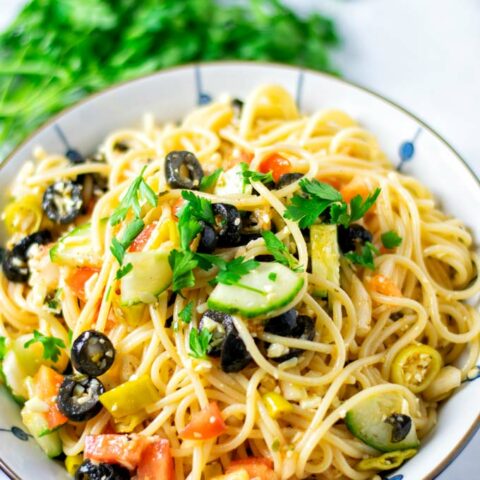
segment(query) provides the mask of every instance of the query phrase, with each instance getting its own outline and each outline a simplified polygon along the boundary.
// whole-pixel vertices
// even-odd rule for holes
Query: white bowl
[[[64,146],[54,127],[60,126],[72,146],[85,153],[91,152],[111,130],[140,123],[143,112],[152,112],[159,121],[180,119],[197,105],[226,92],[235,97],[243,98],[259,84],[270,82],[281,84],[294,95],[301,109],[307,113],[330,107],[345,110],[376,135],[381,145],[393,163],[399,163],[404,156],[403,170],[424,182],[435,194],[447,212],[460,218],[470,227],[476,238],[480,238],[480,224],[478,220],[478,208],[480,204],[480,183],[467,165],[447,142],[424,123],[397,105],[367,90],[334,77],[315,72],[277,65],[240,62],[223,62],[175,68],[120,85],[90,97],[52,119],[15,150],[1,167],[0,190],[4,198],[0,199],[0,205],[5,202],[5,191],[22,164],[31,157],[32,149],[39,144],[49,151],[64,151]],[[390,476],[390,480],[410,480],[433,479],[452,461],[473,434],[480,420],[480,381],[471,381],[464,384],[441,408],[437,427],[422,444],[419,454]],[[62,466],[46,458],[32,439],[24,438],[18,429],[13,429],[17,436],[11,434],[12,427],[23,428],[18,408],[2,389],[0,394],[0,466],[11,479],[63,479],[68,477]]]

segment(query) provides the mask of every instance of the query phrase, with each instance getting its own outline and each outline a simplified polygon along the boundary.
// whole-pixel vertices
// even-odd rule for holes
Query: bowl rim
[[[355,81],[344,79],[330,73],[315,70],[301,66],[297,66],[275,62],[263,61],[233,60],[218,60],[220,61],[196,62],[191,62],[163,69],[131,79],[116,83],[101,90],[90,94],[71,105],[63,109],[48,119],[31,133],[10,152],[0,164],[0,172],[30,140],[54,124],[61,118],[80,106],[93,100],[102,95],[122,88],[130,84],[167,73],[198,68],[247,66],[274,68],[296,71],[300,74],[306,73],[310,75],[324,77],[335,82],[352,87],[375,98],[380,100],[414,120],[442,143],[452,154],[480,189],[480,179],[470,165],[456,149],[446,139],[427,123],[407,109],[389,98]],[[475,420],[462,437],[443,460],[431,470],[423,480],[434,480],[459,456],[480,428],[480,411]],[[1,457],[0,460],[0,470],[11,480],[22,480]]]

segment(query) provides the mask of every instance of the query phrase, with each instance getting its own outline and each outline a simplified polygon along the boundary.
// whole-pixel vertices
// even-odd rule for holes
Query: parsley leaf
[[[229,262],[225,262],[224,268],[221,268],[218,274],[215,279],[216,282],[228,285],[236,285],[242,277],[251,271],[259,266],[259,262],[252,259],[244,261],[244,257],[240,256],[235,258]]]
[[[4,358],[7,352],[6,339],[6,337],[2,336],[0,336],[0,360],[1,362]]]
[[[139,217],[141,213],[141,209],[139,201],[139,198],[145,199],[153,207],[157,206],[158,199],[156,194],[146,182],[142,176],[147,166],[144,166],[139,176],[134,179],[127,190],[119,205],[110,217],[110,223],[113,227],[124,220],[130,208],[132,208],[136,216]]]
[[[242,162],[241,166],[243,167],[239,173],[243,178],[244,185],[251,181],[255,181],[260,182],[264,184],[274,182],[273,175],[271,171],[267,173],[262,173],[257,171],[249,170],[248,168],[248,164]]]
[[[222,168],[217,168],[212,174],[202,177],[200,184],[200,191],[205,192],[211,190],[216,184],[223,170]]]
[[[178,227],[180,239],[181,248],[184,250],[189,250],[192,241],[202,229],[201,223],[196,219],[189,216],[185,214],[181,216],[178,223]]]
[[[277,238],[277,236],[270,231],[262,232],[263,239],[264,238],[267,250],[272,254],[276,261],[282,264],[295,271],[298,271],[298,262],[293,255],[289,252],[287,248],[283,242]]]
[[[191,322],[192,318],[194,303],[195,302],[191,301],[179,312],[179,316],[182,321],[187,324]]]
[[[173,249],[170,253],[168,260],[173,273],[172,288],[174,292],[178,292],[184,288],[192,287],[195,283],[195,278],[193,272],[194,268],[196,268],[198,264],[198,260],[195,259],[193,251],[181,251]]]
[[[120,265],[123,263],[123,259],[127,249],[141,232],[145,226],[143,220],[139,218],[135,218],[133,221],[128,224],[123,233],[120,239],[114,238],[113,237],[110,249],[112,253],[115,257]]]
[[[274,272],[270,272],[268,276],[269,280],[272,280],[270,281],[275,282],[277,278],[277,274]]]
[[[66,347],[64,342],[62,339],[52,336],[46,336],[41,333],[37,330],[34,330],[33,334],[33,338],[28,341],[24,344],[24,348],[27,348],[31,345],[37,342],[41,343],[43,347],[43,358],[54,362],[58,362],[57,361],[61,353],[60,349]]]
[[[284,217],[298,222],[301,229],[309,227],[317,221],[319,216],[330,206],[331,202],[327,201],[315,201],[309,198],[304,198],[303,196],[295,195],[292,198],[291,203],[287,208]]]
[[[190,351],[189,355],[193,357],[193,358],[202,359],[206,357],[208,349],[208,347],[213,336],[213,334],[206,329],[198,330],[195,328],[191,328],[189,336],[189,345]]]
[[[129,273],[133,268],[133,267],[132,263],[128,263],[117,270],[115,278],[118,280],[120,279]]]
[[[350,222],[353,222],[362,218],[373,205],[382,190],[380,188],[376,188],[374,192],[368,196],[364,202],[360,195],[355,196],[350,203]]]
[[[70,348],[73,342],[73,331],[74,330],[68,329],[68,341]]]
[[[192,191],[182,190],[182,197],[188,202],[182,209],[180,216],[181,217],[184,215],[190,214],[194,216],[197,220],[200,220],[210,224],[214,224],[214,217],[211,203],[208,199],[195,195]]]
[[[343,255],[353,263],[373,270],[375,269],[374,260],[374,255],[379,253],[378,249],[370,242],[366,242],[359,253],[355,252],[349,252]]]
[[[392,249],[399,246],[402,242],[403,239],[396,232],[392,230],[384,233],[381,235],[381,239],[382,243],[385,248]]]
[[[311,180],[305,178],[300,180],[299,184],[302,190],[306,193],[319,199],[326,200],[333,202],[340,202],[343,200],[340,192],[330,185],[326,183],[321,182],[315,179]]]
[[[123,263],[123,259],[125,254],[125,249],[121,243],[115,238],[113,238],[110,246],[110,250],[112,254],[120,265]]]

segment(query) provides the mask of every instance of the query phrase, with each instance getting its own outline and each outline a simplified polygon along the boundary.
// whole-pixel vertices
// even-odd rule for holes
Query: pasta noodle
[[[57,180],[93,175],[107,179],[105,187],[75,224],[90,222],[89,251],[96,269],[83,288],[83,297],[70,280],[78,267],[70,264],[57,266],[48,259],[49,246],[41,246],[29,261],[31,275],[28,283],[14,283],[0,275],[0,334],[12,340],[36,330],[69,343],[69,329],[74,339],[89,328],[106,333],[117,350],[114,366],[100,378],[108,389],[147,374],[158,391],[158,400],[148,405],[131,432],[168,439],[174,460],[176,480],[199,480],[223,473],[232,460],[249,456],[271,458],[276,479],[332,478],[369,479],[376,471],[357,469],[360,460],[380,454],[351,433],[344,421],[346,413],[371,396],[391,394],[403,397],[420,439],[434,428],[439,401],[448,397],[473,368],[479,353],[479,315],[467,301],[479,293],[478,260],[470,233],[461,222],[442,213],[427,188],[414,179],[394,170],[373,135],[342,111],[328,110],[308,116],[298,111],[291,96],[281,87],[266,84],[253,91],[238,114],[228,97],[193,111],[179,124],[158,125],[148,116],[142,128],[113,131],[98,150],[104,160],[72,165],[66,157],[36,149],[34,161],[26,163],[12,186],[13,203],[30,194],[40,202],[47,187]],[[190,331],[198,328],[212,290],[212,272],[196,271],[196,284],[176,296],[169,287],[134,320],[127,317],[119,299],[118,265],[109,248],[113,239],[125,233],[127,226],[104,221],[114,213],[130,185],[144,167],[143,177],[152,191],[159,193],[157,206],[143,205],[141,215],[150,232],[144,251],[178,248],[176,209],[182,190],[170,188],[166,177],[165,155],[178,150],[193,152],[206,174],[247,162],[251,171],[258,171],[273,154],[288,160],[289,170],[334,186],[347,198],[381,188],[376,204],[359,222],[374,235],[372,243],[379,248],[374,271],[351,263],[346,257],[340,259],[340,284],[312,273],[309,241],[298,222],[284,215],[293,195],[301,191],[298,180],[275,190],[254,179],[252,193],[195,192],[196,196],[266,217],[264,230],[272,229],[295,256],[303,286],[289,303],[273,313],[277,316],[293,308],[315,320],[314,340],[281,336],[258,329],[258,324],[240,315],[233,315],[234,326],[253,361],[240,371],[226,374],[215,357],[199,359],[191,357]],[[424,394],[415,392],[393,380],[395,364],[405,347],[422,343],[441,353],[445,367]],[[82,454],[87,436],[111,431],[112,416],[105,410],[85,423],[69,423],[59,430],[65,455]],[[202,441],[182,440],[179,436],[194,415],[214,401],[219,405],[227,429],[214,439]],[[270,254],[262,237],[219,251],[227,261],[241,256],[247,260]],[[293,406],[289,412],[275,418],[270,415],[264,396],[268,391],[280,394]],[[265,352],[263,344],[304,351],[298,358],[277,364]],[[382,247],[381,234],[393,230],[403,239],[397,248]],[[52,291],[57,292],[60,316],[44,306]],[[56,226],[44,215],[41,226],[62,235],[69,227]],[[192,300],[194,305],[191,323],[183,323],[181,313]],[[25,236],[25,229],[13,231],[7,245],[11,247]],[[377,279],[387,279],[394,292],[375,287]],[[28,212],[24,212],[16,225],[28,225]],[[321,299],[314,294],[317,289],[327,293]]]

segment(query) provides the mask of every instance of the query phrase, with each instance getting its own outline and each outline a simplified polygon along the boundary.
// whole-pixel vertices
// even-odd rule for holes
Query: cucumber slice
[[[413,422],[412,427],[406,437],[399,442],[391,442],[392,430],[392,426],[384,421],[385,419],[394,413],[404,413],[406,401],[401,395],[390,393],[389,394],[373,395],[363,400],[352,409],[347,412],[345,419],[346,426],[354,435],[368,445],[382,452],[386,452],[418,448],[419,442]]]
[[[311,252],[311,256],[312,274],[313,278],[325,279],[339,286],[340,284],[340,256],[337,238],[337,225],[312,225],[310,228]],[[327,295],[327,291],[316,288],[313,293],[315,296],[324,297]]]
[[[301,276],[277,262],[261,263],[259,266],[242,277],[238,285],[217,284],[208,300],[208,307],[212,309],[232,313],[238,313],[248,318],[252,318],[271,313],[283,307],[293,300],[304,284],[304,280]]]
[[[47,456],[51,458],[59,456],[63,450],[61,440],[58,431],[49,431],[47,420],[42,412],[33,411],[25,405],[21,412],[23,422]]]
[[[25,383],[25,379],[28,375],[14,351],[11,348],[5,355],[1,363],[0,372],[3,382],[4,380],[5,385],[17,403],[23,404],[28,397],[28,392]]]
[[[214,190],[214,194],[221,196],[225,195],[242,194],[250,195],[252,192],[252,187],[250,183],[244,181],[242,173],[247,166],[244,164],[238,164],[227,170],[220,175]]]
[[[132,268],[121,280],[121,305],[134,305],[140,303],[154,303],[159,295],[171,285],[172,273],[168,260],[168,252],[162,251],[146,251],[144,252],[131,252],[126,254],[124,258],[124,265],[131,264]]]

